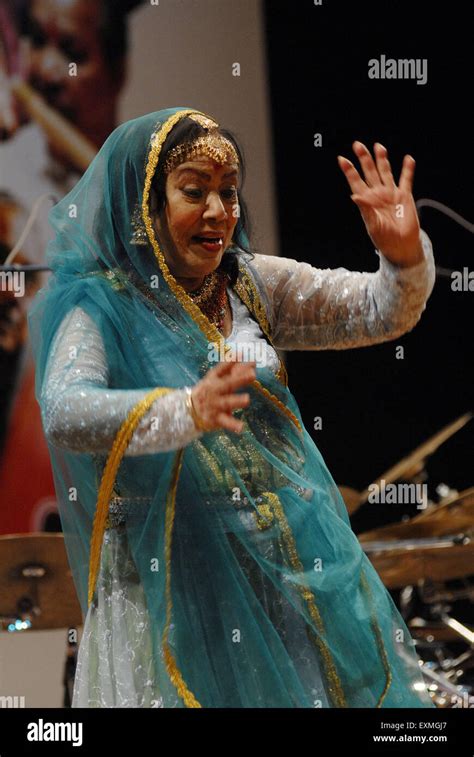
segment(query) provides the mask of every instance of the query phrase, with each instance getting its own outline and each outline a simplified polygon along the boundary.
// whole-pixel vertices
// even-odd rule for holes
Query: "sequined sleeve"
[[[269,318],[275,347],[286,350],[340,349],[365,346],[393,339],[412,329],[419,320],[434,285],[435,269],[431,241],[422,229],[421,238],[425,259],[411,268],[402,268],[393,264],[376,250],[381,261],[377,272],[353,272],[341,267],[334,269],[318,269],[308,263],[275,256],[256,255],[251,264],[256,272],[256,279],[264,289],[269,308]]]
[[[43,425],[46,437],[51,444],[77,452],[108,452],[121,425],[134,405],[145,397],[155,387],[127,390],[110,388],[107,361],[101,334],[94,322],[82,308],[76,306],[63,320],[52,344],[47,377],[41,403]],[[125,455],[134,456],[181,448],[203,434],[197,430],[186,406],[186,392],[183,387],[156,399],[145,416],[141,420],[126,451]]]

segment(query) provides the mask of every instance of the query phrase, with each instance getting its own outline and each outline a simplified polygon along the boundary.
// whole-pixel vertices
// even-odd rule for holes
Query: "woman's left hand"
[[[375,247],[391,262],[402,267],[409,267],[422,261],[424,257],[420,236],[420,225],[412,191],[415,161],[411,156],[405,154],[398,187],[395,182],[385,147],[379,143],[374,144],[375,163],[368,149],[362,142],[355,141],[352,148],[359,159],[364,174],[365,182],[352,162],[342,156],[338,156],[338,161],[353,193],[351,198],[359,208],[368,233]]]

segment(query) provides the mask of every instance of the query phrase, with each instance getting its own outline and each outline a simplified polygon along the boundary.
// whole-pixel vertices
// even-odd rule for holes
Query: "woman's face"
[[[230,245],[235,226],[238,220],[238,165],[229,163],[221,165],[206,156],[198,157],[182,163],[167,175],[166,188],[166,204],[160,216],[155,216],[155,228],[163,245],[163,253],[171,272],[175,277],[193,279],[197,281],[218,267],[226,248]],[[213,238],[217,241],[207,241],[201,237]]]

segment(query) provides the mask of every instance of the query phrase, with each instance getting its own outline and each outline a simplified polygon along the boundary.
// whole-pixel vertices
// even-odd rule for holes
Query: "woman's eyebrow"
[[[200,169],[187,167],[188,168],[183,168],[180,172],[180,176],[188,172],[196,173],[206,179],[210,181],[211,176],[210,174]],[[233,170],[223,175],[222,179],[227,178],[232,176],[237,175],[238,171],[234,168]]]

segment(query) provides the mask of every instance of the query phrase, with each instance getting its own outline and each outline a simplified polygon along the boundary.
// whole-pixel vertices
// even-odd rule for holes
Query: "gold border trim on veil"
[[[106,464],[99,489],[91,539],[89,573],[88,604],[92,603],[100,564],[101,550],[110,500],[119,466],[138,423],[156,398],[172,390],[168,388],[157,388],[151,392],[131,410],[117,434]],[[162,273],[172,292],[210,341],[214,341],[227,352],[230,348],[225,342],[224,337],[208,319],[171,274],[154,233],[149,210],[149,198],[152,179],[157,166],[161,149],[166,138],[177,122],[191,113],[207,116],[202,112],[191,109],[184,109],[169,117],[153,135],[146,165],[145,180],[142,202],[142,215],[146,230]],[[172,535],[175,513],[177,489],[184,451],[180,448],[175,457],[170,485],[167,495],[165,516],[166,618],[162,642],[165,663],[169,677],[187,707],[198,707],[202,706],[186,685],[170,649],[168,638],[172,614],[171,575],[171,557]],[[297,553],[295,540],[276,493],[268,492],[282,531],[293,568],[299,572],[303,569]],[[330,683],[329,688],[336,706],[346,707],[344,693],[329,650],[322,639],[317,639],[323,658]],[[302,431],[302,427],[297,417],[255,378],[251,385],[264,395]],[[306,586],[300,586],[301,594],[308,606],[312,620],[320,632],[324,632],[322,620],[313,595]]]
[[[145,413],[149,410],[155,399],[174,390],[165,387],[155,389],[133,407],[117,433],[103,472],[96,505],[90,548],[88,596],[88,606],[92,604],[100,565],[101,551],[109,505],[118,470],[127,447],[138,424]],[[187,707],[198,708],[202,706],[187,687],[169,647],[168,638],[172,609],[171,586],[171,548],[177,487],[184,449],[180,449],[176,454],[173,466],[171,481],[166,500],[165,523],[165,552],[166,574],[165,584],[166,606],[166,620],[162,641],[165,663],[169,677]]]
[[[384,688],[376,704],[376,708],[381,708],[392,682],[393,678],[382,634],[373,605],[373,599],[371,589],[363,569],[361,569],[360,583],[367,595],[370,607],[371,621],[372,628],[386,677]],[[264,493],[269,507],[274,511],[281,528],[289,560],[295,572],[303,575],[304,568],[299,558],[295,540],[278,495],[272,491]],[[310,636],[320,650],[328,679],[330,683],[329,690],[331,696],[337,707],[347,707],[344,691],[329,649],[322,638],[310,630]],[[307,605],[311,618],[321,635],[325,633],[323,620],[315,601],[314,592],[303,584],[297,584],[300,595]]]
[[[206,113],[191,109],[185,109],[178,112],[168,118],[153,136],[150,150],[146,165],[145,181],[142,200],[142,217],[148,236],[164,278],[171,290],[183,307],[197,324],[206,336],[209,342],[213,342],[227,353],[230,349],[219,330],[209,320],[171,273],[155,235],[149,209],[149,198],[152,180],[157,167],[162,146],[168,135],[175,125],[183,118],[191,114],[198,114],[210,118]],[[293,422],[301,433],[302,427],[297,417],[274,395],[261,384],[258,379],[254,379],[251,385],[268,399],[285,415]]]
[[[252,277],[246,269],[241,265],[239,260],[239,276],[234,288],[234,290],[247,307],[250,312],[254,314],[263,332],[271,346],[276,349],[270,334],[270,327],[266,311],[261,299],[258,289],[255,284]],[[277,377],[287,388],[288,384],[288,375],[284,364],[281,358],[277,353],[279,361],[279,368],[276,374]]]
[[[387,694],[393,679],[392,673],[384,643],[382,634],[373,605],[373,598],[371,589],[362,567],[361,572],[360,583],[367,594],[371,611],[371,623],[375,638],[386,676],[386,680],[384,688],[377,703],[376,708],[381,708],[383,702]]]
[[[184,449],[180,449],[175,458],[170,489],[167,496],[165,516],[165,552],[166,574],[165,585],[166,607],[166,620],[162,640],[163,651],[165,663],[169,677],[187,707],[192,708],[201,708],[202,706],[187,686],[177,665],[168,642],[169,629],[171,624],[172,608],[171,579],[171,558],[172,536],[176,503],[176,492],[184,453]]]
[[[297,589],[308,608],[311,619],[318,630],[319,634],[311,633],[311,639],[319,649],[321,653],[326,674],[329,684],[328,689],[335,706],[341,708],[347,707],[344,691],[330,651],[322,637],[325,633],[323,620],[315,601],[314,593],[304,584],[298,582]],[[265,496],[270,507],[274,511],[282,532],[284,542],[289,560],[294,571],[302,576],[305,571],[299,557],[295,540],[278,495],[273,492],[265,492]]]
[[[143,415],[148,411],[155,399],[171,391],[171,388],[155,388],[133,407],[117,433],[103,472],[99,489],[93,524],[90,548],[88,594],[88,605],[90,605],[93,598],[100,565],[101,550],[108,512],[108,508],[119,466],[134,432]]]

